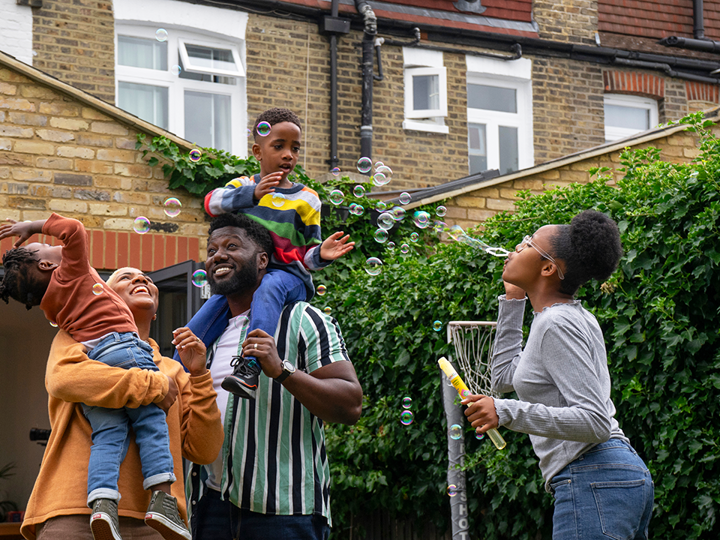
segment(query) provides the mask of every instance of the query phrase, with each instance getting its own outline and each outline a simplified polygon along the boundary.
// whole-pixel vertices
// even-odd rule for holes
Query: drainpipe
[[[693,14],[694,28],[693,33],[695,39],[705,39],[704,27],[703,10],[703,0],[693,0]]]
[[[362,44],[362,106],[360,136],[361,150],[361,157],[367,157],[372,159],[372,123],[373,101],[373,70],[374,38],[377,33],[377,19],[370,5],[363,0],[356,0],[356,10],[362,15],[364,23],[364,34]]]
[[[329,34],[330,46],[330,77],[331,111],[330,157],[328,161],[329,168],[333,169],[338,166],[339,161],[338,154],[338,117],[337,113],[338,107],[337,84],[337,55],[339,35],[346,34],[350,31],[350,19],[343,19],[338,16],[339,0],[332,0],[330,16],[326,16],[321,20],[320,29],[323,33]]]

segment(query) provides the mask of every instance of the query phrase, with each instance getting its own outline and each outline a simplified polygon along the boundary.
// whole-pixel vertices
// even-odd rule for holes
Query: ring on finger
[[[258,347],[257,343],[254,343],[254,349],[258,349]]]

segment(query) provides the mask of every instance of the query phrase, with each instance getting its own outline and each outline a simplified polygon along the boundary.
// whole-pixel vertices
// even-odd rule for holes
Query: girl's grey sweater
[[[616,410],[610,398],[611,385],[603,336],[596,318],[577,301],[557,304],[536,313],[524,351],[522,347],[522,328],[525,300],[507,300],[503,294],[499,299],[499,312],[492,365],[492,385],[495,391],[501,393],[515,391],[520,399],[495,399],[495,405],[500,425],[529,435],[541,469],[547,492],[552,478],[566,466],[595,445],[613,438],[627,440],[614,417]]]

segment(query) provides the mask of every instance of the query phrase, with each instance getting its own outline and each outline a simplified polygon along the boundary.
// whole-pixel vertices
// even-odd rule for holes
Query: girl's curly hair
[[[28,310],[35,306],[40,304],[47,289],[47,284],[38,282],[30,278],[28,270],[31,266],[39,261],[34,252],[24,247],[7,250],[3,256],[2,262],[5,272],[4,278],[0,282],[0,298],[7,303],[12,298],[25,305]]]

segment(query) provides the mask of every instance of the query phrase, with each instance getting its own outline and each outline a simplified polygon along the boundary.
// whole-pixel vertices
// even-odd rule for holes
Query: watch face
[[[294,373],[296,370],[295,366],[294,366],[288,361],[286,360],[282,363],[284,371],[288,372],[289,373]]]

